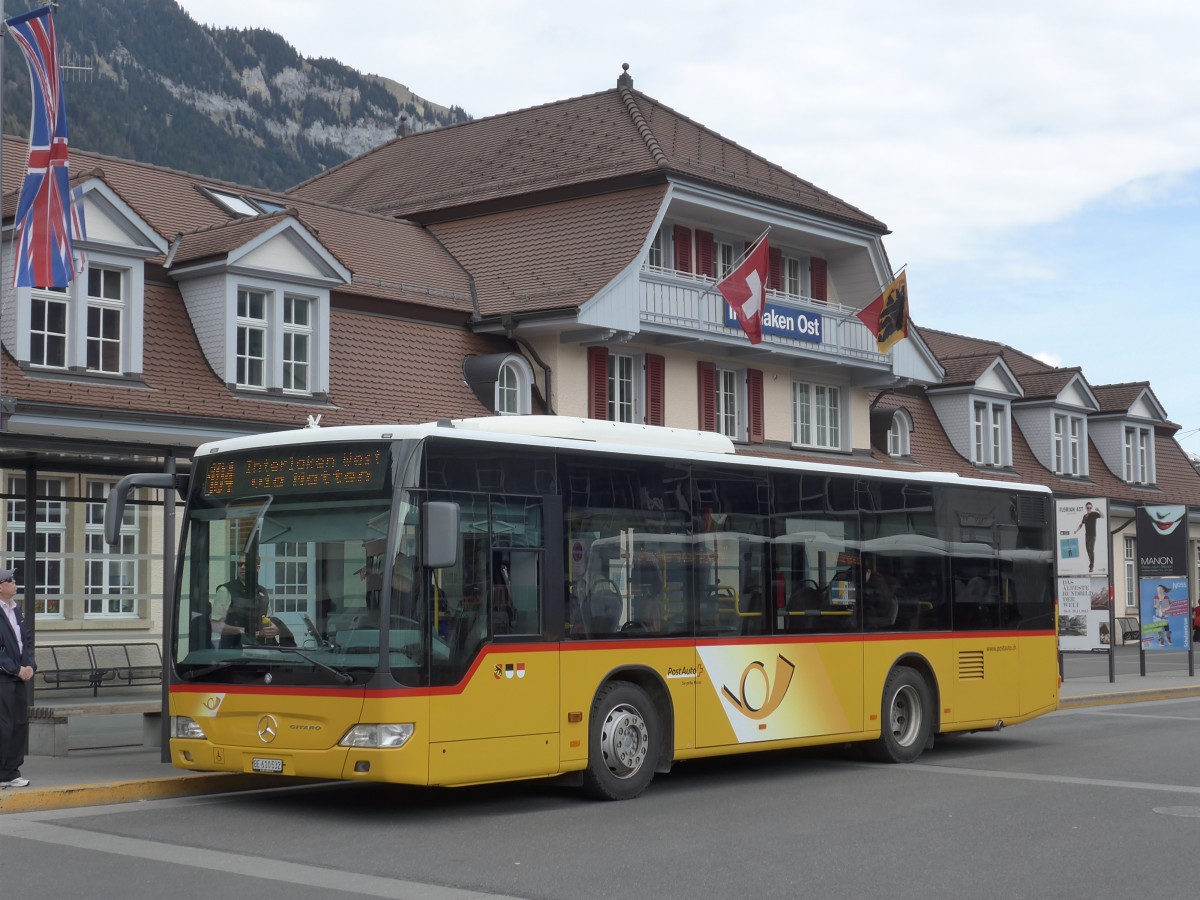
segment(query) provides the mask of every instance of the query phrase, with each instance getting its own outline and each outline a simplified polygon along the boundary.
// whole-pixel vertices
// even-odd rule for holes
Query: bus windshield
[[[389,534],[395,533],[398,559],[410,559],[417,537],[416,517],[403,497],[393,513],[396,463],[392,444],[356,445],[352,452],[320,445],[227,454],[198,462],[184,530],[184,550],[173,652],[176,670],[183,680],[233,684],[362,685],[379,669],[381,648],[391,646],[390,668],[404,682],[403,672],[411,669],[416,684],[422,662],[422,635],[415,620],[389,621],[386,629],[381,626],[390,595],[383,580],[405,578],[402,564],[388,565]]]

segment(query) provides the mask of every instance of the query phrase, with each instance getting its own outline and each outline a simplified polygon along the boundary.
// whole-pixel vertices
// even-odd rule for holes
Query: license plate
[[[252,771],[258,773],[282,773],[284,769],[284,764],[282,759],[270,758],[252,758]]]

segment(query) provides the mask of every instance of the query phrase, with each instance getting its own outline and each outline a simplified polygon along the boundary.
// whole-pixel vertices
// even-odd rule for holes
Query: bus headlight
[[[360,724],[351,728],[339,742],[341,746],[360,748],[398,748],[403,746],[414,733],[414,726],[410,723],[400,724]]]
[[[201,740],[206,739],[206,735],[201,727],[192,718],[184,716],[173,716],[171,722],[171,736],[176,738],[197,739]]]

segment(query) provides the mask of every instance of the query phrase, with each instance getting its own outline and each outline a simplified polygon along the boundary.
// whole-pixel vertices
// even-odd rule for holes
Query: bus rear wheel
[[[589,763],[584,775],[584,792],[597,799],[614,800],[632,799],[642,793],[652,780],[657,764],[659,730],[657,709],[646,693],[638,685],[619,681],[608,684],[598,692],[593,704],[589,729]]]
[[[926,680],[913,669],[901,666],[893,669],[885,682],[881,705],[882,732],[880,738],[868,747],[869,756],[878,761],[892,763],[905,763],[915,761],[925,749],[931,737],[933,725],[932,695]]]

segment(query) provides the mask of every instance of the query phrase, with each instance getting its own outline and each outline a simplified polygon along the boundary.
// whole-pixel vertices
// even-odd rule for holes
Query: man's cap
[[[15,578],[14,573],[12,570],[0,568],[0,582],[8,581]]]

